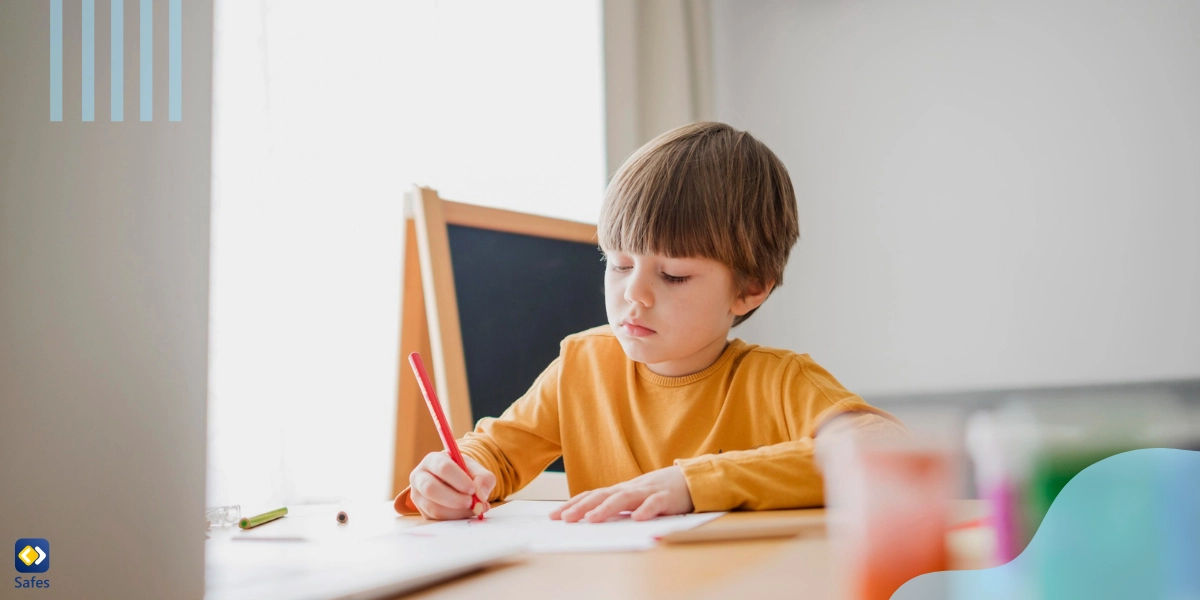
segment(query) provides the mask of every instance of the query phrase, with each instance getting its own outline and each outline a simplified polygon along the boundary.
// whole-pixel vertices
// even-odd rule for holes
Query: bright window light
[[[595,223],[605,183],[601,2],[517,1],[217,0],[215,18],[214,115],[208,463],[208,504],[285,504],[385,498],[390,495],[398,360],[403,194],[415,183],[433,187],[449,199]]]

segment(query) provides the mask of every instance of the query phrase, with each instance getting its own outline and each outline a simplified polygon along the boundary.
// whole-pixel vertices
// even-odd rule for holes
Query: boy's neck
[[[727,338],[715,340],[700,350],[688,356],[675,360],[652,364],[646,363],[646,367],[654,374],[665,377],[683,377],[704,371],[716,363],[723,354],[730,342]]]

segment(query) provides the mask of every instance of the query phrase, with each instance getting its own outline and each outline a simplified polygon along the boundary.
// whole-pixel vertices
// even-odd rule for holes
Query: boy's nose
[[[629,280],[625,290],[624,297],[627,302],[640,304],[648,308],[653,305],[653,299],[652,282],[647,277],[636,274]]]

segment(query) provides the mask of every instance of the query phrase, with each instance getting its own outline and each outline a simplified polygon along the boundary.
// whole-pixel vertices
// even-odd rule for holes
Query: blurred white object
[[[206,528],[211,528],[214,526],[223,527],[230,526],[237,522],[241,517],[241,510],[240,505],[232,505],[228,506],[221,506],[208,509],[205,514],[206,522]]]

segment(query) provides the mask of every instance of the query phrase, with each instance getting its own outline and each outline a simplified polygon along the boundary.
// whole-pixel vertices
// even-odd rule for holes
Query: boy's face
[[[646,364],[654,373],[665,376],[682,376],[701,371],[711,365],[723,352],[734,318],[755,308],[766,298],[766,294],[738,296],[731,270],[722,263],[706,258],[671,258],[657,254],[639,255],[606,249],[605,299],[608,321],[625,352],[632,360]]]

